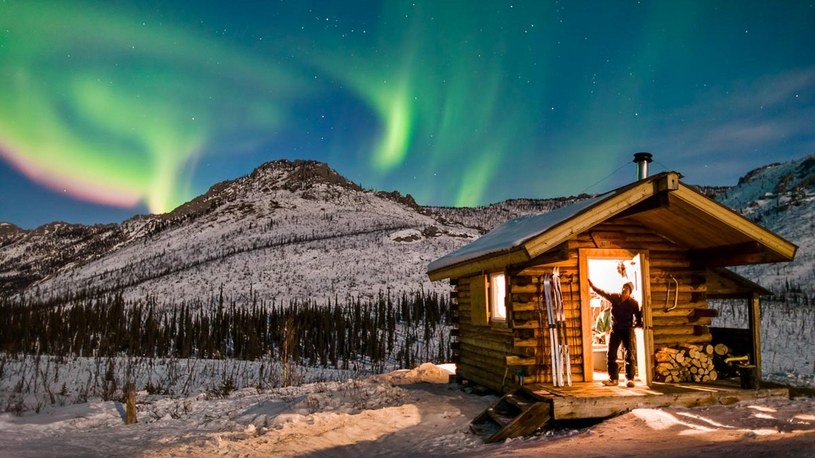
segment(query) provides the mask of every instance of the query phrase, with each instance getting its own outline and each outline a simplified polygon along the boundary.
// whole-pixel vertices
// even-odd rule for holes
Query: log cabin
[[[427,273],[432,281],[449,279],[454,312],[453,349],[458,377],[503,394],[526,386],[538,391],[564,384],[556,381],[552,331],[545,304],[545,279],[553,273],[559,274],[565,335],[561,333],[558,343],[569,347],[566,365],[568,381],[576,386],[597,385],[607,376],[605,336],[593,330],[603,300],[588,288],[589,277],[601,289],[617,293],[625,282],[634,284],[632,295],[641,306],[643,326],[636,331],[636,352],[638,387],[647,389],[657,382],[707,382],[718,378],[713,367],[675,374],[664,368],[666,354],[688,349],[710,356],[716,344],[734,345],[735,336],[742,340],[740,361],[749,365],[761,377],[760,297],[770,291],[726,268],[750,264],[792,261],[798,247],[680,181],[677,171],[647,175],[648,153],[636,153],[637,182],[547,213],[514,218],[470,243],[428,264]],[[712,318],[718,315],[713,299],[740,299],[748,309],[749,329],[736,332],[711,327]]]

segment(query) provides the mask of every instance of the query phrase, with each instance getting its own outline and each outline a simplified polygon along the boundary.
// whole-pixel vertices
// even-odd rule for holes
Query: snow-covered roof
[[[608,197],[612,193],[607,193],[541,214],[527,215],[512,219],[494,229],[478,239],[430,263],[427,270],[431,272],[485,256],[513,250],[532,238],[561,223],[570,219]]]
[[[710,266],[729,266],[788,261],[794,258],[797,247],[793,244],[679,181],[680,175],[675,172],[664,172],[601,195],[547,213],[516,218],[505,223],[477,240],[430,263],[427,272],[432,281],[528,261],[550,250],[571,237],[627,210],[632,221],[646,227],[691,251],[691,255]],[[637,206],[648,199],[664,193],[665,198],[644,206]]]

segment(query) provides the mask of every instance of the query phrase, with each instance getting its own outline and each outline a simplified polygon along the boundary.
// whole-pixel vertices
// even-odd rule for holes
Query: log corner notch
[[[714,318],[719,316],[719,311],[715,309],[703,308],[694,308],[688,316],[688,320],[691,324],[697,321],[701,318]]]

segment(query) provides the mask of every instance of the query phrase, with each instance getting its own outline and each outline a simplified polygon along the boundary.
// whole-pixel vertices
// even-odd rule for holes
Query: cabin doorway
[[[639,253],[632,253],[625,250],[597,250],[603,253],[587,254],[586,259],[587,275],[598,288],[610,293],[619,293],[625,283],[630,282],[634,285],[632,296],[642,308],[645,288],[643,282],[643,256]],[[608,341],[610,329],[609,302],[589,289],[586,284],[589,303],[587,316],[591,321],[589,325],[592,337],[591,366],[593,370],[593,380],[607,380],[609,376],[607,363]],[[637,379],[648,384],[646,349],[643,328],[635,328],[635,355]],[[622,345],[615,359],[620,366],[619,374],[621,379],[625,376],[623,349]]]

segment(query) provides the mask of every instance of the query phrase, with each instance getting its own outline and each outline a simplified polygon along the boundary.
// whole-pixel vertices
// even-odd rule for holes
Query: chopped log
[[[727,345],[721,343],[714,345],[714,353],[719,356],[723,356],[727,355],[730,351],[730,350]]]
[[[749,356],[747,355],[741,355],[743,356],[739,356],[729,357],[724,360],[724,362],[729,363],[738,362],[745,363],[749,361]]]
[[[656,380],[672,383],[683,382],[702,382],[714,380],[718,377],[713,361],[713,356],[708,353],[708,345],[696,345],[688,343],[684,343],[673,347],[663,347],[655,353],[656,362],[655,375]]]

